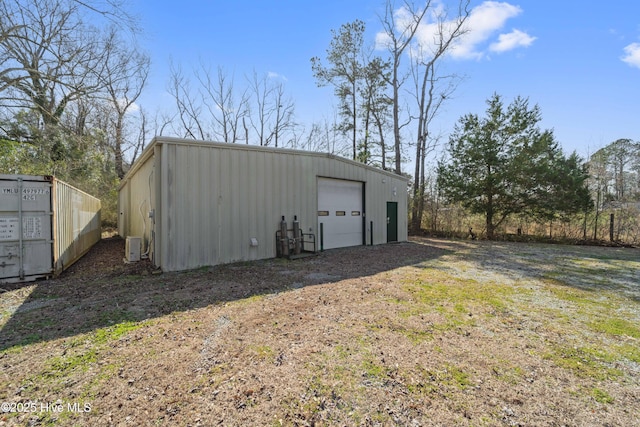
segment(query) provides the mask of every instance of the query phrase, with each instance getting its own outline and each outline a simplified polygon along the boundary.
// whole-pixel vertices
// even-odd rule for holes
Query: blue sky
[[[507,102],[520,95],[539,105],[543,116],[542,128],[552,128],[565,151],[576,151],[584,157],[618,138],[640,139],[640,3],[635,0],[623,0],[604,3],[589,1],[512,0],[501,2],[471,1],[474,9],[469,36],[445,61],[444,70],[462,75],[464,79],[436,121],[435,129],[446,134],[451,131],[456,121],[466,113],[484,114],[487,99],[495,92],[503,96]],[[383,10],[383,0],[264,1],[210,1],[184,0],[180,2],[157,0],[136,2],[133,7],[140,17],[145,36],[140,40],[152,58],[150,82],[139,104],[150,112],[172,101],[164,93],[168,82],[170,60],[187,70],[197,66],[200,60],[214,67],[221,66],[233,74],[239,83],[254,70],[260,74],[270,73],[285,82],[285,87],[295,102],[298,121],[309,122],[331,116],[334,100],[331,89],[317,88],[311,71],[310,57],[317,56],[324,58],[331,39],[331,30],[359,18],[366,23],[368,44],[375,45],[377,32],[381,29],[378,16]]]

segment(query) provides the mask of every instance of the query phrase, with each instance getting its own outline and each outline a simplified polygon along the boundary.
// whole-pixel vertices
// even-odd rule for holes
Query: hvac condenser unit
[[[140,261],[141,257],[141,237],[128,236],[126,239],[125,250],[125,256],[127,262],[135,262]]]

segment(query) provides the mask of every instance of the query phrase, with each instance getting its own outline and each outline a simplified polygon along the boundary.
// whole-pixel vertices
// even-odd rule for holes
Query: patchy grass
[[[589,325],[594,331],[622,337],[630,337],[636,339],[640,339],[640,328],[637,324],[625,319],[617,317],[611,317],[592,322]]]
[[[449,314],[452,318],[462,314],[467,314],[475,309],[480,309],[486,314],[492,314],[505,310],[509,302],[508,297],[515,292],[514,288],[494,283],[485,283],[472,279],[462,279],[435,269],[422,272],[415,281],[406,285],[406,289],[415,301],[423,306],[432,307],[438,311]]]
[[[272,359],[274,356],[274,350],[268,345],[255,345],[250,347],[254,352],[257,357],[257,358],[261,359],[268,360]]]
[[[293,262],[272,260],[203,268],[179,274],[152,275],[135,265],[109,266],[102,251],[98,262],[82,259],[58,280],[8,291],[2,295],[0,400],[9,402],[28,401],[91,404],[90,413],[0,413],[0,425],[256,425],[287,426],[310,425],[447,425],[476,426],[523,425],[623,425],[640,418],[637,390],[640,386],[640,286],[637,282],[638,251],[486,242],[462,242],[420,239],[413,243],[328,251],[313,258]],[[115,248],[112,257],[120,263],[122,247]]]
[[[506,382],[507,384],[516,385],[520,383],[525,377],[525,372],[523,367],[515,365],[515,366],[510,364],[512,363],[508,360],[499,360],[496,365],[492,366],[492,370],[496,377],[502,381]]]
[[[97,329],[90,340],[96,344],[104,344],[114,340],[118,339],[132,331],[136,330],[146,325],[146,322],[138,322],[126,321],[110,327]]]
[[[551,360],[557,365],[563,368],[573,371],[578,377],[589,378],[601,381],[606,380],[615,380],[623,375],[622,371],[611,367],[617,359],[615,354],[610,353],[605,350],[586,347],[552,345],[549,353],[545,354],[545,358]]]
[[[590,393],[593,398],[598,402],[604,404],[611,404],[614,402],[614,398],[610,396],[607,392],[598,388],[593,388]]]
[[[632,344],[626,344],[615,347],[616,352],[623,358],[636,363],[640,363],[640,347],[636,343]]]

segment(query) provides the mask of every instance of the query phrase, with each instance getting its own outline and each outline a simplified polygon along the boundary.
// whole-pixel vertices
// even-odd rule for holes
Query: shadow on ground
[[[124,241],[117,237],[103,240],[94,246],[85,256],[56,279],[24,284],[0,285],[0,326],[0,351],[16,346],[73,336],[127,321],[138,321],[256,296],[324,283],[329,283],[351,278],[372,276],[378,273],[435,259],[452,252],[445,248],[438,248],[424,244],[406,242],[396,244],[338,249],[324,252],[314,257],[292,261],[277,259],[238,263],[177,273],[153,274],[149,261],[126,265],[123,261]]]

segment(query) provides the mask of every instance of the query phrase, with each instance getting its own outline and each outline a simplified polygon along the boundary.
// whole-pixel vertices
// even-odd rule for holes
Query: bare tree
[[[412,42],[427,11],[431,6],[432,0],[428,0],[424,8],[420,9],[408,1],[404,1],[402,6],[403,14],[397,14],[394,0],[386,0],[385,11],[379,18],[383,27],[384,39],[378,43],[386,47],[391,58],[391,79],[390,83],[392,90],[392,112],[395,158],[395,170],[396,174],[402,174],[402,148],[401,133],[404,126],[409,125],[408,121],[402,122],[400,115],[400,90],[408,77],[402,73],[401,64],[403,55]]]
[[[279,147],[279,143],[286,134],[286,132],[290,130],[295,126],[294,117],[295,106],[293,100],[286,96],[283,84],[281,82],[275,86],[273,94],[274,94],[275,114],[274,120],[271,126],[271,131],[270,136],[267,141],[267,145],[273,139],[275,147]]]
[[[248,80],[253,99],[251,113],[249,117],[252,128],[256,134],[258,145],[262,146],[267,145],[268,124],[275,110],[272,104],[272,95],[274,90],[273,86],[269,85],[267,75],[258,76],[257,72],[254,70],[252,78]]]
[[[290,132],[289,147],[293,149],[300,149],[306,136],[305,131],[305,127],[301,124],[296,122],[291,126]]]
[[[335,114],[332,122],[326,118],[319,122],[313,122],[310,128],[303,138],[299,138],[304,141],[300,147],[302,149],[310,151],[321,152],[332,154],[338,154],[348,150],[348,147],[341,146],[339,135],[338,127],[336,126],[337,114]]]
[[[299,147],[296,147],[304,150],[321,152],[322,151],[326,151],[326,146],[322,142],[322,125],[317,122],[312,122],[309,130],[305,133],[303,141]]]
[[[588,165],[589,173],[589,184],[592,194],[595,193],[595,208],[594,225],[593,240],[596,240],[598,236],[598,224],[599,218],[604,206],[604,201],[608,188],[608,184],[611,179],[611,174],[607,167],[609,162],[608,154],[604,148],[591,155]],[[586,230],[585,232],[585,239],[586,237]]]
[[[144,149],[147,141],[148,131],[148,120],[146,112],[142,109],[139,109],[139,115],[140,119],[136,141],[133,145],[133,152],[130,161],[132,165],[135,162],[138,156]]]
[[[402,134],[405,127],[416,121],[416,150],[411,229],[419,229],[424,208],[425,180],[425,159],[438,137],[430,134],[430,125],[443,103],[455,89],[457,75],[444,76],[438,75],[438,64],[459,38],[465,34],[465,24],[470,13],[469,6],[471,0],[457,0],[458,6],[454,17],[449,17],[447,8],[434,0],[427,0],[423,7],[406,0],[397,9],[393,0],[387,0],[384,14],[380,18],[384,31],[378,35],[377,46],[384,46],[389,53],[391,64],[391,75],[389,83],[392,93],[392,113],[395,159],[395,173],[402,174]],[[401,114],[401,89],[411,76],[415,87],[408,91],[415,101],[412,115],[408,110]],[[411,61],[409,67],[401,67],[405,57]],[[428,26],[423,22],[427,17],[431,18]],[[428,33],[427,38],[421,33]]]
[[[36,2],[26,2],[18,0],[8,0],[0,4],[0,106],[17,118],[24,111],[35,112],[38,117],[37,126],[33,127],[27,140],[44,148],[52,161],[70,161],[69,156],[75,156],[77,161],[84,161],[90,158],[79,153],[101,150],[104,139],[90,126],[105,125],[100,131],[107,134],[108,122],[101,119],[108,116],[102,103],[106,98],[110,99],[116,116],[113,156],[118,176],[123,177],[122,149],[124,116],[141,93],[148,69],[148,58],[136,50],[131,40],[124,41],[121,37],[125,29],[135,33],[135,20],[123,9],[124,2],[119,0],[43,0]],[[105,30],[98,28],[102,18],[112,25]],[[86,24],[84,17],[91,16],[92,24]],[[141,62],[144,70],[141,74],[139,58],[146,58]],[[113,22],[115,16],[122,17],[117,23]]]
[[[24,25],[9,22],[4,20],[0,20],[0,45],[2,48],[0,51],[0,95],[14,84],[14,78],[12,78],[12,74],[16,72],[16,68],[12,60],[13,59],[10,50],[4,47],[7,42],[13,37],[19,37],[18,31],[25,29],[25,25]],[[3,14],[6,13],[3,9]],[[3,98],[0,97],[1,102]]]
[[[276,83],[266,74],[259,77],[255,70],[251,79],[247,79],[249,83],[249,90],[252,94],[248,109],[251,126],[257,136],[257,143],[262,146],[267,146],[273,143],[277,148],[285,132],[292,129],[295,125],[294,118],[295,105],[292,99],[286,95],[283,83],[279,82]]]
[[[203,140],[207,139],[203,125],[201,122],[202,108],[194,97],[192,93],[190,80],[184,75],[180,67],[176,68],[171,62],[170,69],[170,81],[167,89],[174,99],[176,106],[176,115],[180,125],[174,129],[176,132],[186,138],[198,139]]]
[[[122,30],[126,30],[134,35],[139,32],[138,19],[127,10],[126,6],[128,2],[124,0],[70,0],[74,3],[89,11],[96,16],[101,16],[113,25]]]
[[[412,64],[411,68],[415,87],[415,96],[418,114],[417,119],[417,138],[415,162],[412,214],[410,228],[415,232],[420,230],[424,211],[425,195],[425,167],[427,154],[435,148],[435,143],[440,137],[432,135],[430,126],[443,104],[455,90],[459,79],[458,75],[439,75],[437,66],[439,62],[455,41],[467,33],[464,26],[469,14],[469,0],[461,0],[455,18],[449,19],[446,9],[440,9],[432,15],[436,24],[436,31],[428,45],[418,43],[411,48]]]
[[[105,71],[102,75],[102,84],[105,88],[107,99],[114,111],[114,118],[112,122],[112,126],[114,133],[113,145],[116,173],[121,180],[125,173],[124,168],[123,153],[126,149],[125,142],[125,119],[144,89],[148,76],[150,64],[149,56],[134,49],[128,49],[117,36],[117,32],[112,29],[105,60]],[[139,144],[132,144],[135,148]]]
[[[195,73],[197,79],[200,84],[201,102],[208,112],[212,123],[212,133],[222,140],[223,142],[234,143],[241,139],[241,131],[240,126],[244,117],[248,115],[248,91],[244,90],[238,98],[234,90],[234,79],[232,74],[231,78],[222,67],[218,67],[215,77],[208,66],[201,64],[201,68]]]
[[[177,115],[164,111],[156,111],[154,115],[151,127],[153,131],[154,136],[161,136],[165,135],[165,131],[167,128],[171,128],[172,122],[173,124]]]
[[[57,0],[44,0],[26,4],[17,0],[7,0],[0,3],[0,31],[4,36],[0,41],[0,57],[5,68],[0,76],[0,106],[21,109],[35,109],[40,116],[44,128],[57,125],[66,107],[69,103],[98,90],[96,74],[102,70],[100,62],[103,57],[104,44],[98,31],[85,25],[80,18],[76,4]]]
[[[251,134],[255,135],[255,143],[264,146],[273,145],[277,146],[297,144],[301,137],[299,132],[294,133],[295,124],[295,104],[287,94],[283,82],[273,82],[268,75],[260,76],[255,72],[247,81],[247,86],[237,90],[233,76],[228,74],[221,66],[214,73],[211,68],[201,63],[199,68],[194,73],[197,83],[195,91],[191,85],[191,81],[178,69],[172,68],[172,75],[169,89],[176,102],[178,130],[183,131],[186,136],[197,139],[216,139],[224,142],[233,143],[244,140],[248,145],[251,140]]]

